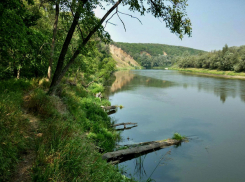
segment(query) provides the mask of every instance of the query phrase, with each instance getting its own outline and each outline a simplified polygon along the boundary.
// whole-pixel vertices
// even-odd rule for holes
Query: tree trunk
[[[96,32],[105,20],[114,9],[120,4],[122,0],[120,0],[114,4],[114,6],[108,11],[97,25],[93,28],[88,35],[83,41],[82,43],[75,52],[65,67],[62,69],[63,67],[65,56],[73,34],[75,30],[76,25],[77,26],[80,15],[81,10],[83,7],[83,5],[89,0],[82,0],[82,3],[79,2],[79,4],[76,12],[74,16],[73,22],[69,30],[65,41],[62,48],[58,62],[50,88],[48,94],[50,95],[54,95],[57,87],[65,74],[70,67],[72,65],[79,54],[82,48],[86,46],[87,43],[95,32]]]
[[[20,72],[21,68],[18,68],[17,73],[17,79],[21,78],[20,77]]]
[[[52,74],[52,66],[54,53],[55,45],[56,37],[57,33],[57,29],[59,14],[59,0],[57,0],[56,3],[56,9],[55,20],[53,28],[53,35],[51,47],[51,51],[50,55],[49,64],[47,76],[50,81]]]
[[[79,20],[81,12],[81,10],[83,6],[88,0],[83,0],[78,2],[78,7],[76,13],[75,13],[73,21],[70,28],[68,32],[64,43],[59,57],[57,66],[52,80],[50,88],[48,94],[50,95],[54,95],[55,92],[57,87],[61,80],[64,75],[63,70],[62,70],[66,53],[67,53],[68,47],[70,43],[74,32]],[[76,54],[77,50],[76,52],[73,54]]]

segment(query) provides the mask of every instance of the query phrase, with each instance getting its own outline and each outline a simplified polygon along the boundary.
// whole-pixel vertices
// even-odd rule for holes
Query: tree
[[[140,12],[142,16],[146,13],[150,13],[156,18],[162,18],[165,23],[166,23],[166,27],[170,29],[172,33],[177,34],[182,39],[184,34],[191,35],[191,23],[188,17],[186,17],[186,12],[187,0],[168,0],[170,1],[162,0],[157,1],[155,0],[149,0],[145,3],[141,1],[137,0],[119,0],[116,2],[106,0],[107,3],[111,2],[114,3],[100,21],[94,15],[93,10],[98,6],[104,8],[100,1],[94,0],[89,1],[87,0],[78,0],[80,1],[73,0],[71,3],[67,1],[66,5],[75,12],[73,20],[71,24],[61,51],[51,85],[48,94],[53,95],[62,78],[70,67],[75,61],[78,55],[82,53],[86,52],[86,46],[91,38],[95,33],[103,40],[107,41],[110,37],[108,33],[104,31],[104,27],[102,25],[111,13],[115,10],[115,11],[109,19],[117,14],[119,18],[118,4],[129,5],[129,10]],[[79,45],[73,55],[66,61],[66,54],[74,32],[76,28],[79,24],[81,22],[83,26],[82,31],[80,28],[81,36],[81,41]],[[64,65],[65,61],[67,65]]]
[[[28,9],[34,4],[33,0],[24,1],[20,0],[9,0],[7,1],[1,1],[0,4],[0,40],[0,57],[1,61],[0,66],[0,78],[9,78],[14,75],[18,77],[20,76],[20,70],[26,65],[30,66],[36,63],[38,54],[36,50],[39,50],[40,46],[39,47],[40,43],[44,37],[40,32],[33,29],[31,27],[36,25],[38,20],[41,16],[37,8]]]
[[[54,54],[55,44],[57,32],[58,26],[59,10],[60,7],[59,6],[60,3],[59,0],[56,0],[55,5],[55,19],[53,27],[53,35],[51,47],[51,51],[49,60],[49,64],[47,76],[49,80],[51,79],[52,71],[52,66]]]

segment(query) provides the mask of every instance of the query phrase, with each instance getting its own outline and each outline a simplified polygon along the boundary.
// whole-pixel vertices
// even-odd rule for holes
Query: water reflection
[[[136,86],[141,85],[146,87],[150,87],[165,88],[170,87],[176,85],[176,83],[170,81],[157,79],[148,77],[142,76],[135,74],[135,72],[131,71],[117,71],[119,72],[115,72],[114,75],[116,78],[112,85],[107,91],[107,96],[108,94],[112,95],[118,92],[129,90],[133,90],[135,87]]]
[[[155,162],[150,171],[148,171],[144,168],[147,167],[147,166],[148,161],[146,159],[152,158],[152,156],[149,156],[149,154],[141,155],[131,160],[134,166],[134,171],[133,176],[136,177],[137,177],[138,181],[155,181],[152,177],[159,166],[163,166],[168,164],[168,160],[169,161],[173,160],[170,156],[173,148],[170,149],[166,150],[167,149],[162,149],[161,152],[157,152],[150,154],[155,156],[157,160]],[[178,181],[176,179],[176,177],[174,181]],[[175,148],[177,148],[176,146]],[[160,157],[159,155],[160,153]],[[169,176],[168,178],[170,178]]]
[[[193,87],[197,88],[199,92],[202,91],[212,93],[218,97],[219,97],[221,102],[224,104],[228,97],[234,98],[239,95],[242,101],[245,102],[245,80],[239,80],[229,79],[217,77],[208,77],[201,75],[195,75],[191,74],[181,73],[175,71],[167,70],[169,71],[157,70],[152,70],[153,74],[148,74],[146,75],[144,71],[119,71],[114,74],[115,80],[111,87],[107,91],[106,95],[112,95],[118,92],[135,89],[137,86],[152,87],[162,88],[175,87],[182,87],[186,89]],[[159,77],[159,72],[161,73]]]
[[[121,136],[126,139],[119,144],[124,145],[150,141],[160,140],[170,138],[175,131],[186,136],[195,136],[199,139],[192,140],[178,148],[171,147],[172,151],[171,156],[174,159],[166,165],[157,165],[162,156],[166,153],[166,149],[155,151],[142,156],[141,159],[131,159],[119,165],[126,166],[130,169],[129,173],[134,174],[139,179],[146,181],[149,177],[155,181],[226,181],[244,181],[245,177],[244,168],[245,152],[244,154],[245,146],[240,144],[245,142],[245,124],[244,120],[245,116],[245,81],[184,74],[176,71],[148,70],[135,70],[137,71],[117,72],[115,78],[115,85],[108,90],[108,94],[112,105],[121,105],[126,106],[112,116],[117,120],[121,122],[137,122],[139,126],[130,129],[122,131]]]

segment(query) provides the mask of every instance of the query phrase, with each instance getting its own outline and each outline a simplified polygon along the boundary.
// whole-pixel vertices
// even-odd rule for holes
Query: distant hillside
[[[186,47],[179,46],[175,46],[162,44],[141,43],[127,43],[117,42],[113,42],[114,45],[120,48],[126,52],[130,55],[135,58],[135,54],[139,54],[142,52],[146,52],[150,54],[152,56],[164,55],[177,56],[181,56],[184,52],[188,51],[190,55],[197,55],[197,54],[205,52],[205,51],[195,49]]]
[[[116,66],[118,69],[137,69],[141,67],[132,57],[120,48],[118,48],[118,47],[114,45],[110,45],[110,52],[113,58],[116,62],[117,63]]]
[[[197,55],[200,53],[205,53],[205,51],[195,49],[186,47],[161,44],[141,43],[130,43],[114,42],[110,44],[118,48],[119,48],[127,54],[142,66],[146,68],[161,67],[167,67],[173,65],[176,57],[184,55],[184,53],[190,55]]]

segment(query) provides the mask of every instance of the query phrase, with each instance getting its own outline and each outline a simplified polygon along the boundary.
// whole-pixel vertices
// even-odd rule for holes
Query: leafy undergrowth
[[[100,105],[111,105],[107,100],[95,98],[91,91],[85,91],[81,85],[71,86],[64,84],[59,87],[57,91],[58,96],[48,96],[44,90],[48,87],[47,83],[39,85],[37,81],[12,80],[8,82],[1,82],[1,88],[3,91],[0,96],[1,101],[0,110],[1,117],[0,156],[0,180],[5,181],[9,179],[14,172],[15,168],[20,156],[21,152],[28,149],[28,146],[32,146],[37,155],[31,171],[33,181],[128,181],[132,181],[121,174],[119,170],[102,159],[101,155],[98,151],[111,151],[115,146],[115,141],[120,138],[118,133],[111,127],[111,121],[105,112],[101,109]],[[29,124],[24,118],[21,106],[31,114],[39,118],[39,125],[38,132],[42,134],[41,137],[35,137],[31,145],[25,137],[25,131],[28,130]],[[95,83],[90,90],[100,90],[101,86]],[[28,92],[28,96],[24,97],[24,92]]]

